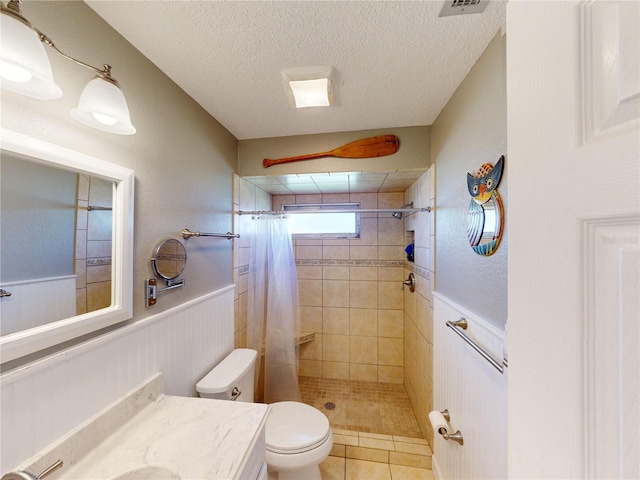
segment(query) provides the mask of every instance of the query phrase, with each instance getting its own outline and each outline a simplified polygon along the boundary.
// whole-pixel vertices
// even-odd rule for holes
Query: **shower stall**
[[[425,439],[432,438],[428,416],[432,400],[432,328],[431,281],[433,270],[431,250],[433,244],[431,207],[433,203],[431,170],[421,173],[410,186],[402,191],[304,195],[271,195],[261,188],[240,177],[236,178],[234,198],[234,230],[241,235],[234,243],[234,279],[237,286],[235,343],[237,348],[253,343],[251,322],[263,322],[248,306],[255,293],[257,283],[252,274],[257,268],[252,262],[254,250],[264,243],[255,239],[256,217],[283,216],[282,205],[356,203],[360,229],[357,238],[325,238],[294,237],[292,243],[299,296],[296,311],[299,321],[299,330],[294,340],[301,400],[314,406],[326,414],[334,429]],[[416,289],[412,293],[405,281],[411,272],[416,279]],[[413,254],[409,262],[406,249],[410,244]],[[330,207],[323,210],[318,215],[332,211]],[[269,275],[269,282],[280,281]]]

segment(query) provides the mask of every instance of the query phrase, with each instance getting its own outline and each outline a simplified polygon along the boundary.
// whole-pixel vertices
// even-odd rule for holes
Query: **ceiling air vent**
[[[439,15],[441,17],[458,15],[473,14],[483,12],[489,0],[446,0]]]

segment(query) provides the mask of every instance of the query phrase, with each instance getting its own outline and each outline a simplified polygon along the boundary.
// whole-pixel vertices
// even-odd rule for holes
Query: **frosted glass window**
[[[360,234],[359,228],[360,224],[359,213],[351,211],[339,212],[339,210],[352,210],[360,208],[358,203],[352,203],[348,204],[308,204],[282,205],[283,211],[296,212],[289,215],[289,225],[290,231],[295,238],[319,238],[326,239],[359,238]],[[305,210],[328,210],[331,212],[323,213],[304,213]]]

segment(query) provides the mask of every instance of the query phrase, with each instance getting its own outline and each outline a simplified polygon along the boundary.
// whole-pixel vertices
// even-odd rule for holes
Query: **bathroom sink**
[[[181,477],[175,472],[162,467],[143,465],[144,466],[139,466],[126,471],[112,478],[111,480],[181,480]]]

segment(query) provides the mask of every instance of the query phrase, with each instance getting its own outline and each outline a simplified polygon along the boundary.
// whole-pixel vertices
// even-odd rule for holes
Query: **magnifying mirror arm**
[[[184,286],[185,280],[167,280],[167,287],[162,288],[158,288],[157,283],[157,279],[153,278],[145,280],[145,292],[146,306],[149,307],[155,305],[157,301],[157,295],[158,293],[177,288]]]

